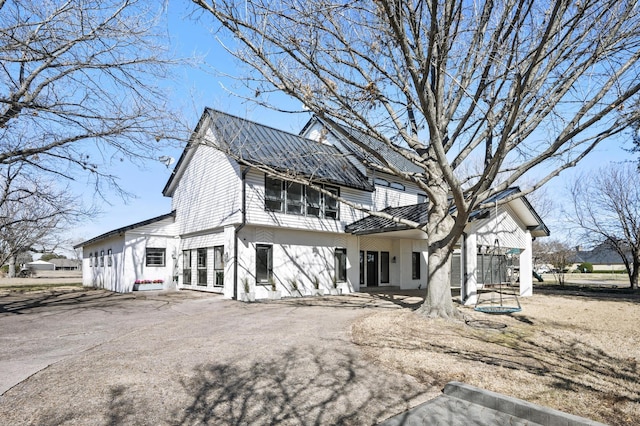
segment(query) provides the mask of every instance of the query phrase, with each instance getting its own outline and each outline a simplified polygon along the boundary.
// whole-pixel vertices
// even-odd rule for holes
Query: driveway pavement
[[[439,389],[426,388],[412,378],[373,365],[350,340],[350,325],[359,315],[367,315],[371,310],[398,309],[399,304],[368,295],[283,300],[278,302],[246,304],[223,299],[219,296],[195,292],[116,294],[98,290],[78,290],[62,292],[50,291],[23,295],[12,293],[0,297],[0,424],[76,425],[129,424],[374,424],[439,394]]]

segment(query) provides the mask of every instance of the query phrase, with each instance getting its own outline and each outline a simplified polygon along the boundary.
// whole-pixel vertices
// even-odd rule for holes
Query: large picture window
[[[346,249],[342,248],[336,248],[335,251],[335,260],[334,258],[335,263],[334,268],[335,266],[335,276],[337,282],[347,282],[347,253]]]
[[[165,266],[165,248],[146,248],[146,266],[155,267],[161,267]]]
[[[270,283],[273,277],[273,264],[272,253],[273,249],[271,245],[265,245],[257,244],[256,247],[256,279],[257,283],[264,284]]]
[[[421,271],[421,253],[419,252],[412,252],[412,279],[420,279]]]
[[[207,286],[207,248],[198,248],[197,251],[197,279],[198,277],[197,284],[199,286]]]
[[[224,284],[224,246],[214,246],[214,286],[222,287]]]
[[[339,203],[335,198],[331,196],[299,183],[291,182],[283,182],[282,180],[266,176],[265,179],[265,210],[300,215],[329,218],[335,220],[339,219]],[[338,187],[323,185],[323,189],[336,196],[340,196],[340,191]]]
[[[183,285],[192,285],[192,261],[191,250],[183,250]]]

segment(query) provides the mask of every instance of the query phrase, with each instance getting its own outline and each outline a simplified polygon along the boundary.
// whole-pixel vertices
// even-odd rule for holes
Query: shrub
[[[587,262],[582,262],[578,267],[578,268],[580,272],[593,273],[593,266],[591,263]]]

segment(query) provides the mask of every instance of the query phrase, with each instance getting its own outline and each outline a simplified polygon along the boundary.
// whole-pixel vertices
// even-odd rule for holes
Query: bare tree
[[[619,255],[623,262],[629,278],[631,288],[638,288],[638,278],[640,274],[640,190],[638,183],[639,174],[636,165],[625,163],[603,168],[594,173],[590,173],[582,175],[574,181],[571,189],[575,220],[583,232],[583,238],[593,244],[606,243]]]
[[[240,77],[260,104],[269,105],[269,95],[276,90],[289,95],[386,166],[389,172],[418,185],[430,200],[428,223],[423,229],[428,235],[428,287],[422,312],[430,316],[450,317],[458,314],[452,304],[449,280],[450,256],[466,225],[471,212],[489,197],[526,178],[536,180],[524,193],[537,189],[564,170],[574,166],[601,141],[619,134],[639,117],[640,12],[635,0],[558,0],[547,2],[520,0],[474,2],[466,0],[390,0],[337,2],[326,0],[192,0],[203,11],[234,39],[226,38],[229,51],[251,71]],[[381,142],[419,167],[421,172],[406,172],[345,128],[352,128]]]
[[[7,0],[0,3],[0,167],[20,163],[26,165],[24,172],[48,175],[50,179],[75,178],[89,174],[98,191],[103,185],[120,191],[116,177],[108,171],[111,161],[136,161],[157,157],[158,149],[177,134],[176,114],[167,110],[167,89],[161,86],[173,61],[169,59],[166,35],[161,32],[162,5],[136,0],[71,0],[47,2],[31,0]]]
[[[52,251],[61,241],[60,232],[79,219],[83,217],[86,211],[80,208],[81,204],[69,193],[67,187],[59,191],[51,182],[31,177],[23,172],[25,164],[7,165],[2,169],[3,173],[0,177],[0,264],[9,263],[9,277],[15,276],[15,265],[17,256],[26,251]]]
[[[544,241],[536,240],[533,244],[533,249],[537,261],[541,263],[547,264],[552,266],[552,272],[557,282],[561,285],[565,285],[565,275],[573,264],[576,257],[576,250],[568,243],[557,240],[552,240]]]

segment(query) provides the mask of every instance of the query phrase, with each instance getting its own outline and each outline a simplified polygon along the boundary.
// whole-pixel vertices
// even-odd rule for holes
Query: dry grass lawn
[[[461,307],[467,321],[457,323],[426,319],[406,309],[374,313],[364,317],[352,326],[352,338],[368,356],[380,364],[406,373],[426,384],[442,387],[449,381],[459,381],[613,425],[636,424],[640,421],[640,372],[637,365],[640,360],[639,330],[640,320],[640,299],[635,295],[620,297],[590,294],[586,296],[537,294],[530,298],[521,298],[522,312],[510,315],[489,315]]]

